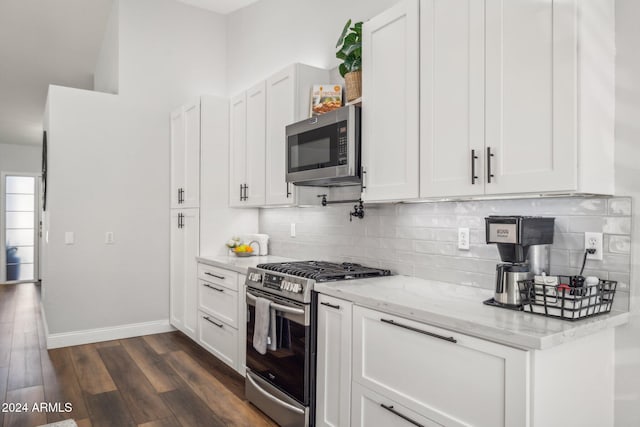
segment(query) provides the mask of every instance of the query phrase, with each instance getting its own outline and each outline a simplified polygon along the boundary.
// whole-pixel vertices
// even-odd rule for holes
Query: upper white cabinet
[[[309,117],[311,88],[315,84],[329,84],[329,71],[301,64],[294,64],[268,78],[266,84],[266,205],[286,205],[295,203],[295,192],[292,184],[286,182],[286,142],[285,126]]]
[[[421,24],[420,41],[420,91],[421,95],[420,112],[421,131],[420,140],[420,192],[422,197],[461,195],[484,195],[484,111],[484,1],[468,0],[452,2],[447,0],[422,0],[420,7]]]
[[[171,115],[171,208],[191,208],[199,206],[200,166],[200,98],[174,111]]]
[[[419,92],[418,88],[419,68],[419,0],[404,0],[392,8],[373,18],[363,25],[362,106],[362,139],[363,201],[377,201],[418,198],[419,194]]]
[[[231,99],[230,111],[230,185],[229,198],[230,206],[239,207],[252,207],[265,205],[265,148],[266,126],[266,82],[261,82],[239,95]]]
[[[598,0],[586,2],[542,0],[458,0],[423,0],[419,2],[407,0],[365,23],[363,30],[363,166],[366,170],[363,197],[368,201],[432,198],[490,195],[576,193],[613,194],[614,122],[614,0]],[[418,110],[420,142],[416,144],[414,115]],[[419,14],[419,31],[411,24]],[[421,93],[418,107],[414,94]],[[419,55],[415,53],[419,39]]]

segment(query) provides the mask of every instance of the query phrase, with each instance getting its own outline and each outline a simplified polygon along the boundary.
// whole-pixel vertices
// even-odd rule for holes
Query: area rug
[[[38,427],[77,427],[77,426],[76,422],[72,419],[69,419],[65,420],[53,423],[42,425]]]

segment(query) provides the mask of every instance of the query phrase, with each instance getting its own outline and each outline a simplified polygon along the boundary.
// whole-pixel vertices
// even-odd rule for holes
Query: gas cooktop
[[[336,263],[321,261],[297,261],[289,262],[260,264],[256,267],[261,269],[285,274],[293,276],[302,277],[315,280],[317,282],[324,282],[355,279],[391,275],[389,270],[366,267],[355,263]]]

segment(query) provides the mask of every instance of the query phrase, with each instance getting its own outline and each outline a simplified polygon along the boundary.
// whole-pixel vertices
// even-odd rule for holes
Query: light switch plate
[[[296,237],[296,223],[291,223],[290,226],[290,237]]]
[[[109,231],[105,233],[105,244],[114,244],[114,233],[115,232]]]
[[[75,236],[74,237],[74,232],[70,231],[66,232],[65,233],[65,244],[69,245],[74,244]]]

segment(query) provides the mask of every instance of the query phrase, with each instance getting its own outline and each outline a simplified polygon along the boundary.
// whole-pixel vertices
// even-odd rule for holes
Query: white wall
[[[41,147],[37,146],[20,144],[0,144],[0,172],[22,172],[37,173],[41,172]]]
[[[169,320],[169,164],[170,112],[188,99],[203,93],[223,93],[226,86],[224,60],[226,30],[222,16],[171,0],[118,0],[119,95],[115,95],[57,87],[50,87],[49,100],[50,153],[49,206],[45,223],[49,232],[43,282],[43,303],[50,333],[55,334],[138,323]],[[75,245],[64,245],[65,231],[75,232]],[[105,231],[115,232],[115,245],[104,245]]]
[[[631,254],[631,306],[632,312],[630,324],[616,330],[616,426],[624,427],[640,425],[640,285],[638,279],[640,272],[640,213],[637,208],[640,196],[640,57],[637,52],[640,47],[640,27],[637,22],[640,15],[640,3],[636,0],[616,0],[617,85],[616,102],[616,190],[618,194],[632,196],[634,207],[632,219]]]
[[[227,29],[228,44],[227,69],[229,95],[234,95],[292,63],[299,62],[327,69],[335,67],[339,62],[335,57],[335,45],[345,23],[351,18],[354,22],[367,20],[398,2],[398,0],[326,0],[322,2],[313,2],[306,0],[262,0],[228,15]]]
[[[94,90],[108,93],[117,94],[119,90],[119,0],[114,0],[112,8],[110,12],[101,47],[98,56],[97,63],[94,73]]]

